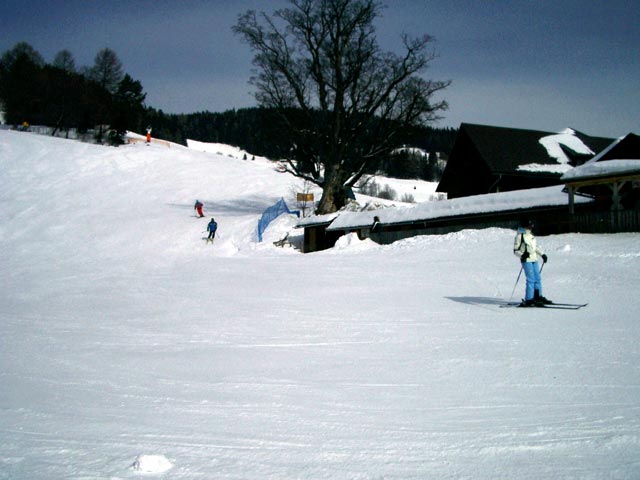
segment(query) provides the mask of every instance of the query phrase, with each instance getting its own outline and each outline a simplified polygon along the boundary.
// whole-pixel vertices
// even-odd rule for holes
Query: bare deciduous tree
[[[88,77],[96,83],[97,85],[111,94],[115,94],[123,77],[123,69],[122,64],[114,51],[108,48],[104,48],[98,52],[94,60],[94,66],[88,70]],[[103,142],[104,124],[107,120],[109,109],[103,107],[98,109],[97,114],[99,125],[96,135],[97,142]]]
[[[64,49],[58,52],[54,58],[53,66],[62,70],[68,73],[72,73],[76,71],[75,61],[72,53],[68,49]]]
[[[376,39],[374,23],[384,7],[376,0],[290,0],[291,7],[276,11],[272,16],[249,11],[240,16],[234,30],[246,40],[255,53],[254,61],[257,71],[251,81],[257,88],[256,98],[261,105],[278,109],[290,143],[288,169],[293,173],[322,187],[323,194],[317,209],[318,214],[334,212],[346,203],[348,191],[366,171],[366,166],[394,148],[399,133],[408,126],[420,124],[435,120],[438,112],[446,108],[446,101],[432,102],[434,94],[448,86],[450,82],[426,80],[419,75],[436,56],[429,48],[433,39],[428,36],[413,38],[403,34],[403,55],[381,51]]]

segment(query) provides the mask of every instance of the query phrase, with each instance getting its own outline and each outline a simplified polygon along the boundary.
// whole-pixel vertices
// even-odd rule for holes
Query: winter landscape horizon
[[[280,216],[257,242],[257,225],[263,211],[283,197],[294,210],[293,196],[305,186],[267,159],[243,160],[243,152],[221,145],[184,146],[136,143],[116,148],[0,129],[0,273],[0,479],[129,479],[133,478],[216,479],[629,479],[640,478],[640,301],[640,233],[604,235],[566,234],[538,238],[550,259],[543,271],[544,295],[558,302],[589,303],[578,311],[500,308],[503,302],[520,299],[524,286],[512,251],[514,231],[494,228],[411,238],[384,246],[345,235],[331,250],[309,254],[273,242],[302,235],[294,215]],[[412,192],[421,203],[434,192],[434,184],[386,179],[399,194]],[[207,219],[219,222],[214,245],[204,242]],[[193,206],[197,198],[205,204],[205,218],[197,218]],[[362,204],[372,199],[356,195]]]

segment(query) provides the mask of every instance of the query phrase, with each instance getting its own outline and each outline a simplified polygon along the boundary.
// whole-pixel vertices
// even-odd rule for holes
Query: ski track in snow
[[[290,230],[296,219],[279,219],[266,234],[267,242],[255,244],[255,229],[262,210],[289,193],[295,180],[277,172],[267,161],[246,161],[179,148],[133,146],[114,149],[0,130],[1,215],[0,340],[0,479],[105,478],[149,478],[477,479],[640,478],[640,369],[639,234],[565,235],[539,238],[550,259],[543,272],[545,295],[557,301],[590,302],[582,311],[499,309],[512,291],[519,267],[511,252],[513,232],[495,229],[407,239],[385,247],[348,238],[338,249],[306,255],[271,244]],[[192,217],[196,197],[219,223],[219,236],[212,247],[201,240],[207,220]],[[517,300],[525,287],[522,278],[514,296]]]

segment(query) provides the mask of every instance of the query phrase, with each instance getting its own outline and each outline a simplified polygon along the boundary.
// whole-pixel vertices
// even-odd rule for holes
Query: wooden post
[[[626,182],[621,180],[620,182],[616,182],[609,186],[612,190],[613,194],[612,199],[612,209],[617,210],[622,210],[622,207],[620,193],[622,189]]]
[[[574,215],[575,211],[575,187],[569,185],[568,187],[569,191],[569,211],[571,215]]]
[[[623,209],[621,202],[621,198],[620,193],[623,187],[626,182],[624,181],[614,182],[611,186],[613,192],[613,196],[612,201],[613,201],[612,208],[615,213],[615,220],[616,224],[615,226],[616,230],[619,230],[621,222],[622,211]]]

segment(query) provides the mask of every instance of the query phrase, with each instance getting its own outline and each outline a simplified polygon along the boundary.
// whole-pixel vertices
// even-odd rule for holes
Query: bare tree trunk
[[[331,166],[326,169],[325,174],[325,180],[323,186],[323,193],[318,206],[316,213],[320,215],[325,214],[332,213],[342,208],[347,202],[347,193],[345,189],[343,180],[338,167],[336,166]]]

